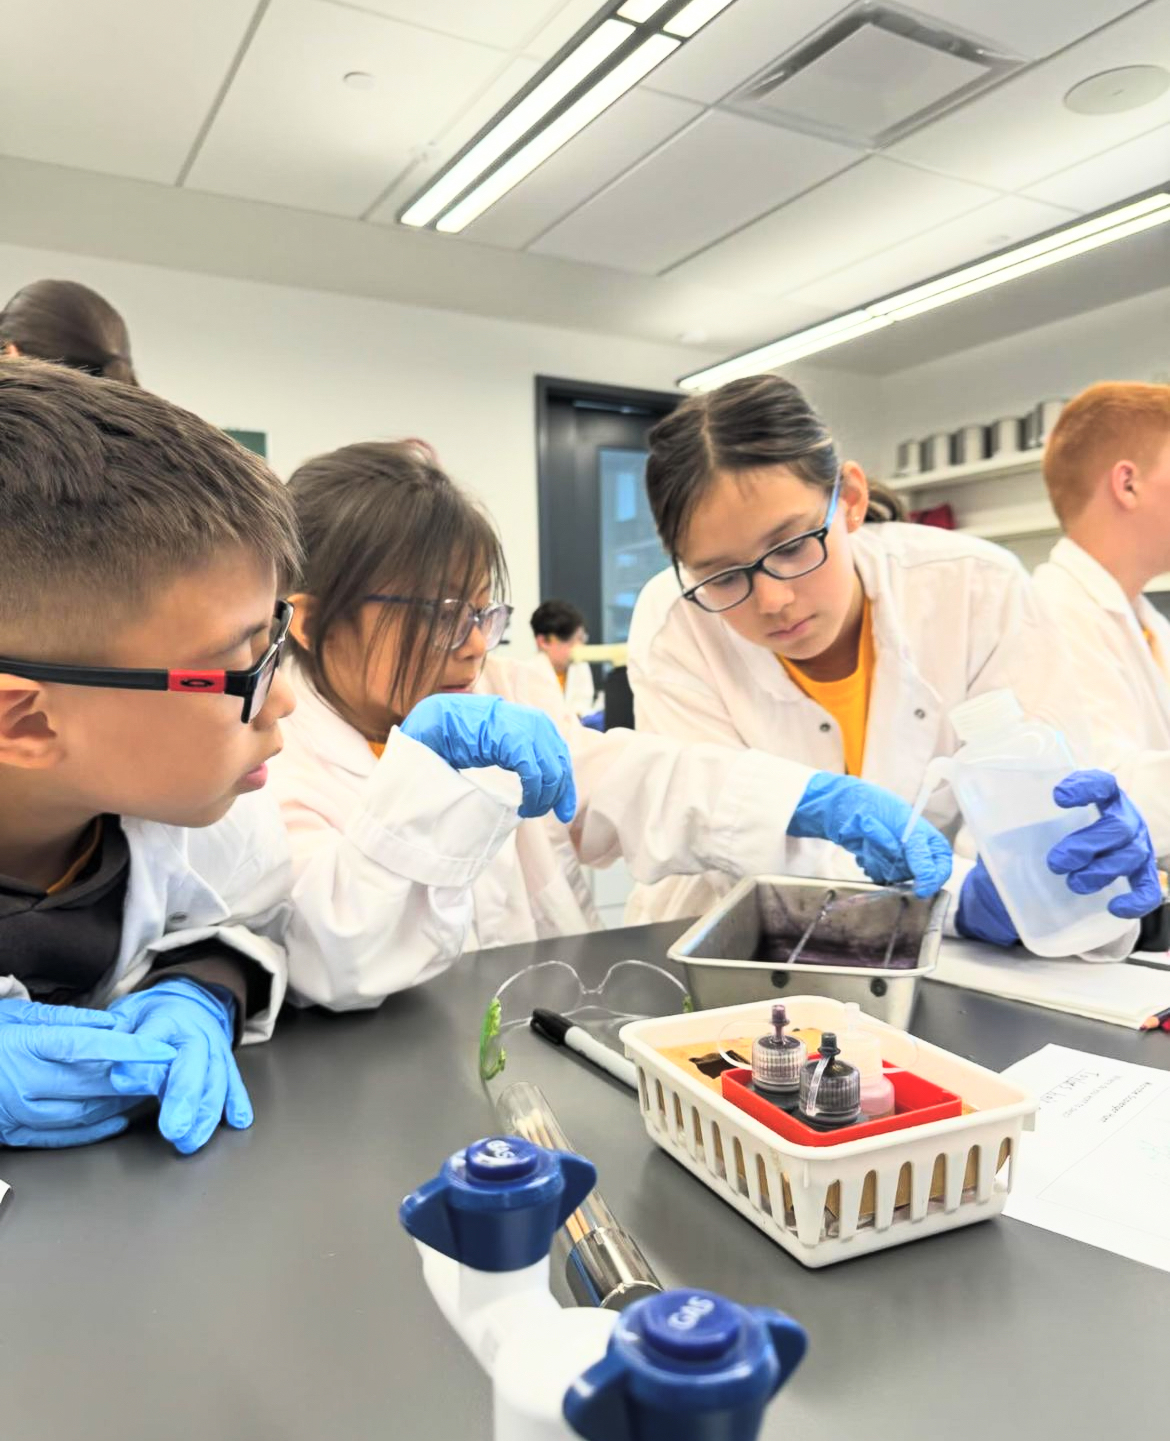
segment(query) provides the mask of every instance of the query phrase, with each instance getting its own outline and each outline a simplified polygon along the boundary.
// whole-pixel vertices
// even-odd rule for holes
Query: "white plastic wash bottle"
[[[1025,718],[1016,696],[1007,689],[985,693],[954,707],[949,716],[964,746],[951,758],[936,758],[929,767],[914,812],[919,815],[930,792],[943,780],[950,783],[975,844],[1024,945],[1040,956],[1071,956],[1103,947],[1121,938],[1133,924],[1108,912],[1108,902],[1128,889],[1123,879],[1092,895],[1078,895],[1069,888],[1066,876],[1054,874],[1047,865],[1048,853],[1062,838],[1100,818],[1096,807],[1061,808],[1054,799],[1054,788],[1077,767],[1062,733],[1045,723]]]

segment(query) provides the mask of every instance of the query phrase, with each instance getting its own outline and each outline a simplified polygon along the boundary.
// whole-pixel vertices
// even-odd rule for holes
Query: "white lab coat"
[[[1170,671],[1170,624],[1144,595],[1132,606],[1118,582],[1102,565],[1066,537],[1057,543],[1048,561],[1036,569],[1033,579],[1038,593],[1062,635],[1080,683],[1080,693],[1101,765],[1115,772],[1148,823],[1156,851],[1164,864],[1170,859]],[[1155,637],[1156,655],[1142,632],[1143,626]]]
[[[575,715],[579,717],[592,714],[599,708],[599,700],[594,686],[592,669],[586,661],[570,662],[566,675],[566,682],[563,694],[566,706]]]
[[[605,866],[623,855],[637,878],[648,883],[673,874],[719,871],[735,876],[783,868],[787,854],[786,822],[810,775],[806,768],[770,756],[619,731],[600,734],[583,727],[568,713],[555,679],[544,663],[511,663],[492,657],[479,687],[519,703],[538,706],[556,719],[573,756],[580,808],[569,828],[550,817],[519,822],[519,780],[495,769],[458,772],[396,728],[377,760],[362,736],[326,704],[295,665],[290,673],[298,708],[284,725],[285,749],[272,765],[272,784],[282,806],[294,858],[293,927],[308,929],[313,943],[290,945],[291,984],[298,999],[339,1009],[377,1005],[387,994],[425,981],[449,965],[464,949],[580,931],[598,924],[579,865]]]
[[[78,1003],[101,1007],[136,988],[169,950],[213,938],[261,965],[272,976],[269,1008],[247,1019],[243,1035],[245,1043],[268,1038],[286,990],[287,966],[282,941],[287,921],[290,878],[287,844],[279,813],[272,799],[262,792],[239,798],[225,818],[209,828],[185,829],[127,817],[121,822],[131,855],[120,951],[113,970],[92,993]],[[13,975],[0,973],[0,998],[28,998],[26,989]]]
[[[913,804],[930,760],[959,749],[947,712],[968,697],[1004,686],[1015,691],[1026,713],[1062,728],[1081,764],[1091,760],[1075,682],[1055,634],[1018,560],[1002,548],[972,537],[923,526],[886,523],[866,526],[851,537],[856,568],[871,607],[875,660],[862,776]],[[822,771],[844,772],[843,740],[837,722],[797,686],[771,652],[739,638],[723,620],[683,600],[674,572],[666,570],[647,584],[637,602],[629,641],[629,670],[638,728],[680,738],[756,747]],[[726,877],[696,877],[637,888],[627,918],[639,922],[701,913],[727,886]],[[955,894],[973,861],[973,849],[950,789],[936,791],[924,814],[956,847],[955,873],[950,884]],[[805,841],[794,859],[795,873],[861,879],[862,871],[848,854],[823,842]],[[1127,952],[1117,946],[1095,958],[1110,959]]]

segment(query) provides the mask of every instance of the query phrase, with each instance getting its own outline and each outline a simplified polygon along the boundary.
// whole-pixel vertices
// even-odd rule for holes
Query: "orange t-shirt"
[[[841,729],[847,775],[861,776],[864,757],[869,705],[875,664],[875,652],[869,600],[865,599],[857,664],[852,674],[836,681],[814,681],[804,674],[797,665],[782,657],[778,659],[796,685],[835,719]]]

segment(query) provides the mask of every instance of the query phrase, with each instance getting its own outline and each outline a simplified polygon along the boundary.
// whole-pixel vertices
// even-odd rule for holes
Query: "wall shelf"
[[[1008,477],[1040,471],[1044,451],[1041,447],[964,465],[950,466],[930,471],[896,477],[882,482],[890,489],[898,493],[915,492],[973,483],[983,480]]]
[[[990,540],[1000,540],[1008,538],[1025,538],[1059,533],[1059,523],[1050,507],[1039,508],[1028,507],[1012,512],[990,513],[968,525],[960,528],[962,533]]]

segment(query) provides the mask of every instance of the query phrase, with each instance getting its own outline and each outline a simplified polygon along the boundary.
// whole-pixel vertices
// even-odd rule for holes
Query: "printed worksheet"
[[[1004,1071],[1006,1076],[1034,1092],[1040,1099],[1035,1132],[1023,1135],[1015,1182],[1004,1214],[1165,1270],[1170,1270],[1170,1072],[1106,1059],[1052,1044]],[[1153,1037],[1150,1044],[1163,1044],[1163,1037]]]

